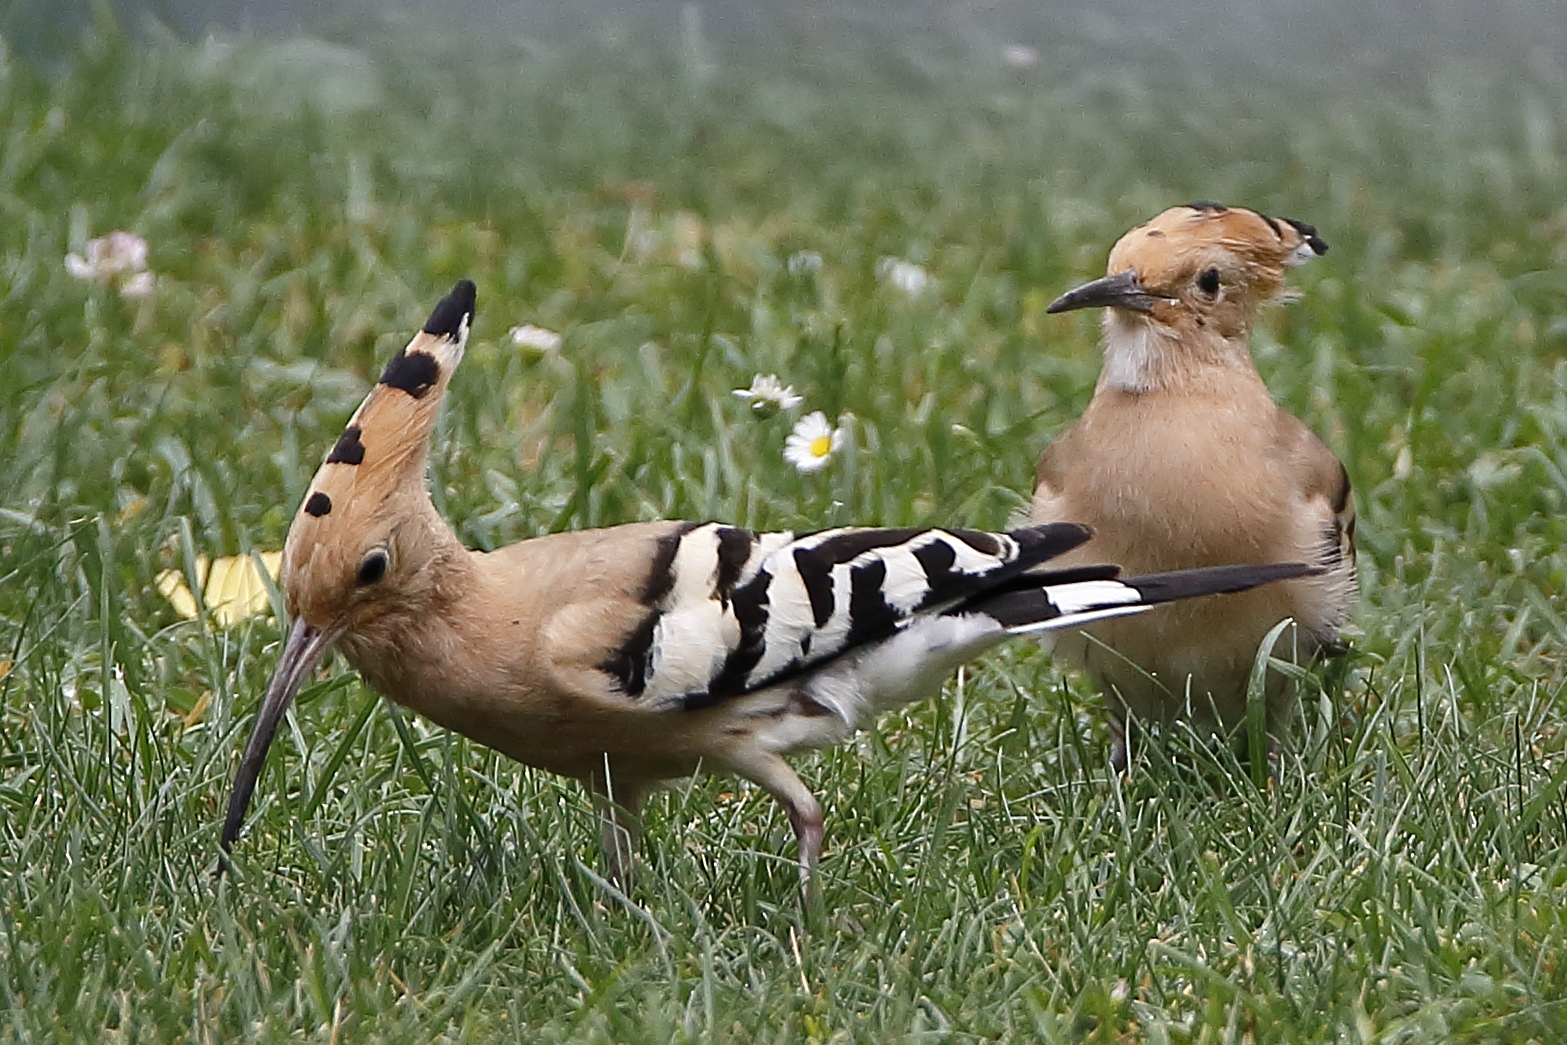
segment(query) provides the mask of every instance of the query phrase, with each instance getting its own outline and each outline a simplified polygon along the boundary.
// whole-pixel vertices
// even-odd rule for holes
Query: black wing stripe
[[[835,608],[834,587],[832,572],[833,563],[831,559],[820,554],[821,548],[814,549],[800,548],[795,551],[793,557],[796,572],[800,578],[808,598],[815,628],[823,628],[830,619]]]
[[[925,573],[928,590],[920,608],[930,605],[933,601],[943,598],[946,591],[962,578],[953,575],[953,567],[957,558],[956,550],[946,541],[934,540],[914,549],[913,556]]]
[[[647,666],[658,617],[650,612],[620,647],[599,665],[600,669],[611,675],[617,682],[624,693],[632,697],[638,697],[645,691]]]
[[[1008,536],[1018,544],[1018,561],[1026,567],[1031,567],[1066,553],[1087,542],[1093,535],[1093,530],[1085,525],[1074,523],[1050,523],[1013,531]]]
[[[641,696],[645,691],[653,643],[662,609],[661,604],[673,588],[676,580],[674,566],[682,542],[687,534],[697,528],[697,524],[682,524],[656,539],[654,553],[638,600],[647,608],[647,612],[619,646],[599,663],[599,668],[611,676],[623,692],[632,697]]]
[[[1003,547],[997,535],[984,532],[952,529],[946,531],[966,544],[980,554],[990,556],[998,556],[1002,554]]]
[[[1045,582],[1024,572],[1088,539],[1092,531],[1072,524],[1052,524],[1001,535],[968,530],[844,528],[804,535],[762,534],[711,524],[667,533],[657,548],[647,582],[650,612],[656,617],[646,648],[641,631],[604,665],[630,691],[637,688],[645,700],[674,701],[693,710],[788,680],[866,644],[888,638],[917,614],[954,612],[1012,590],[1036,589]]]
[[[732,593],[758,542],[755,532],[732,527],[722,527],[717,530],[718,548],[718,561],[714,584],[715,594],[723,605],[728,605]]]
[[[818,558],[830,566],[849,562],[869,551],[903,544],[927,531],[916,529],[847,528],[823,531],[801,540],[801,551]]]
[[[676,580],[674,565],[684,539],[692,531],[698,528],[697,524],[686,523],[658,538],[655,552],[641,596],[640,601],[651,609],[657,609],[673,588]]]
[[[1205,595],[1240,592],[1266,583],[1299,577],[1320,575],[1326,572],[1321,566],[1299,563],[1274,563],[1270,564],[1205,567],[1120,579],[1121,583],[1138,591],[1143,603],[1154,604]]]
[[[1005,628],[1016,628],[1053,619],[1060,615],[1060,610],[1051,599],[1047,589],[1035,587],[1031,589],[1012,591],[976,604],[974,611],[981,612],[989,616]]]
[[[848,649],[885,634],[894,626],[899,616],[886,602],[883,589],[887,573],[886,562],[874,559],[851,569],[849,616],[850,626],[841,648]]]
[[[730,606],[740,629],[739,640],[708,688],[708,694],[714,700],[745,692],[748,675],[762,657],[765,647],[764,639],[769,618],[771,574],[764,570],[749,582],[734,591]],[[693,706],[689,697],[686,706]]]

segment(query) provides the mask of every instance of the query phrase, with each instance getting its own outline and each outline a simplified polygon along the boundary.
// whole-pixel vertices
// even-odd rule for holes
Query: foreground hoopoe
[[[1198,729],[1233,730],[1245,720],[1248,680],[1260,645],[1271,628],[1291,617],[1298,631],[1283,633],[1275,654],[1305,661],[1334,648],[1355,598],[1352,500],[1348,473],[1327,447],[1296,418],[1276,405],[1254,367],[1246,339],[1259,307],[1281,296],[1285,271],[1328,250],[1311,225],[1204,202],[1170,209],[1124,235],[1110,253],[1107,276],[1070,291],[1048,306],[1050,312],[1103,306],[1104,365],[1093,397],[1082,418],[1051,444],[1039,460],[1030,519],[1035,524],[1069,520],[1093,526],[1096,536],[1059,562],[1113,561],[1132,573],[1240,562],[1303,561],[1319,564],[1323,572],[1226,599],[1201,599],[1154,615],[1110,621],[1056,640],[1055,650],[1093,675],[1105,689],[1112,708],[1113,766],[1126,767],[1128,724],[1169,723],[1189,710]],[[1270,745],[1285,727],[1294,689],[1276,673],[1266,689]]]
[[[329,649],[338,649],[380,693],[523,763],[583,780],[606,815],[605,848],[611,874],[620,877],[635,831],[635,812],[650,786],[706,767],[731,771],[762,786],[786,808],[797,837],[802,874],[818,860],[823,829],[821,808],[782,756],[843,741],[882,710],[931,695],[958,665],[1012,635],[1071,626],[1199,594],[1240,590],[1313,570],[1301,564],[1248,566],[1118,580],[1115,567],[1080,568],[1061,574],[1027,572],[1090,538],[1084,526],[1062,523],[999,534],[939,529],[834,529],[813,534],[759,533],[714,523],[652,522],[544,536],[487,553],[467,551],[433,507],[424,484],[429,437],[451,374],[462,357],[474,309],[475,286],[464,280],[437,306],[423,330],[388,366],[316,473],[286,541],[281,578],[293,623],[238,771],[222,836],[225,851],[236,839],[268,747],[291,700]]]

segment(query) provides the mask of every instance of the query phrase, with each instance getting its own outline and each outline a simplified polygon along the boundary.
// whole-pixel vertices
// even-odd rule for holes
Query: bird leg
[[[623,890],[628,887],[641,832],[640,808],[646,792],[643,785],[615,779],[609,771],[607,762],[604,769],[583,782],[601,818],[603,856],[607,879]]]
[[[799,874],[808,904],[812,894],[812,875],[820,857],[824,834],[824,819],[820,803],[783,759],[769,752],[751,752],[744,760],[731,763],[731,769],[761,787],[774,797],[786,809],[797,840]]]

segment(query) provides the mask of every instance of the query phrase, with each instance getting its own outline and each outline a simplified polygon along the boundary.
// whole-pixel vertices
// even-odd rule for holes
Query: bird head
[[[390,614],[418,612],[433,600],[441,571],[428,568],[455,540],[431,506],[425,483],[429,439],[451,375],[462,358],[474,312],[475,284],[464,279],[439,303],[420,332],[385,368],[378,382],[358,408],[313,479],[287,535],[280,580],[292,624],[240,766],[222,839],[226,850],[234,841],[268,748],[285,711],[309,675],[339,638],[366,630]]]
[[[1110,308],[1106,323],[1152,324],[1177,334],[1211,333],[1226,338],[1243,338],[1260,307],[1282,295],[1286,270],[1324,254],[1328,248],[1314,227],[1292,219],[1269,217],[1247,209],[1201,201],[1169,209],[1123,235],[1110,252],[1107,276],[1070,290],[1047,307],[1051,313],[1091,307]]]

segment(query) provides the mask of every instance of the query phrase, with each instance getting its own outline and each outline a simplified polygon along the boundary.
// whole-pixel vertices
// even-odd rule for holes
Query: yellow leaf
[[[160,572],[155,580],[159,591],[171,604],[179,615],[188,619],[196,618],[198,612],[197,605],[184,580],[182,571],[173,569]],[[198,561],[198,569],[204,569],[206,560],[201,557]]]
[[[270,607],[266,585],[250,555],[225,557],[210,561],[198,556],[197,569],[205,578],[202,588],[204,602],[210,615],[223,627],[231,626],[249,617],[265,613]],[[155,579],[158,589],[180,615],[193,620],[198,614],[196,599],[190,591],[180,570],[165,570]],[[281,552],[265,552],[260,557],[267,571],[276,579],[281,563]]]
[[[198,724],[211,704],[212,694],[209,690],[203,692],[189,713],[182,718],[182,728],[189,729]]]

